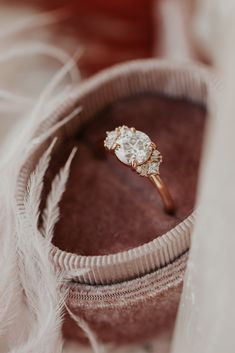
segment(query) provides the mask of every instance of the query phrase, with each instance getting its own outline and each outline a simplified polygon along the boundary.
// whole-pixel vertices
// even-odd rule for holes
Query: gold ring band
[[[175,205],[168,188],[164,181],[161,179],[160,175],[150,175],[149,178],[156,187],[157,188],[163,202],[165,211],[170,214],[173,214],[175,210]]]

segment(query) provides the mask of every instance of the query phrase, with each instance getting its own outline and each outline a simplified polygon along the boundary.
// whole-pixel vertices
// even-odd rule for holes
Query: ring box
[[[58,139],[46,177],[41,208],[45,207],[45,199],[50,189],[51,181],[66,160],[73,146],[78,146],[78,151],[72,164],[70,175],[66,190],[60,205],[61,217],[56,226],[51,253],[51,257],[55,270],[65,275],[73,273],[71,280],[65,282],[63,289],[68,290],[68,305],[72,311],[87,322],[102,342],[117,343],[143,342],[148,339],[156,338],[166,331],[168,339],[172,332],[178,307],[195,215],[194,212],[198,177],[206,116],[207,103],[210,97],[211,76],[204,68],[193,65],[175,64],[166,61],[152,60],[139,60],[110,68],[81,83],[73,95],[60,105],[56,111],[38,126],[34,135],[35,139],[71,112],[75,107],[82,106],[82,112],[54,132]],[[158,194],[149,181],[119,164],[112,156],[108,156],[103,147],[105,132],[123,124],[134,127],[148,134],[157,145],[164,159],[160,172],[168,186],[175,201],[177,210],[175,215],[167,215],[164,211]],[[30,156],[21,169],[18,181],[17,201],[21,206],[29,176],[42,153],[50,143],[53,135],[44,141],[37,143]],[[64,324],[64,334],[67,339],[85,341],[84,335],[71,318],[67,317]]]

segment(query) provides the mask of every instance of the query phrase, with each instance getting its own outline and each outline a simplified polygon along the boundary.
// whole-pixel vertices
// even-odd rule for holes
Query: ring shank
[[[175,209],[175,206],[173,200],[171,196],[168,188],[164,182],[159,175],[150,175],[149,178],[151,181],[156,187],[157,188],[163,202],[165,211],[170,214],[174,213]]]

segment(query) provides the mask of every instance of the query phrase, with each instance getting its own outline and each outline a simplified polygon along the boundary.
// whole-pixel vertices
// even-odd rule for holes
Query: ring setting
[[[114,129],[114,130],[106,132],[106,137],[104,141],[104,146],[108,151],[113,152],[120,161],[134,170],[141,176],[148,177],[157,189],[162,199],[164,206],[166,212],[170,214],[174,213],[175,209],[174,203],[167,186],[160,177],[159,167],[162,162],[162,155],[158,150],[156,144],[152,142],[148,135],[132,127],[130,128],[124,125]]]
[[[112,151],[120,161],[126,165],[131,166],[136,172],[142,176],[147,176],[159,174],[159,168],[162,161],[162,157],[155,144],[150,140],[149,136],[142,132],[134,128],[130,128],[124,125],[125,126],[117,127],[115,130],[106,132],[107,136],[104,142],[104,146],[108,151]]]

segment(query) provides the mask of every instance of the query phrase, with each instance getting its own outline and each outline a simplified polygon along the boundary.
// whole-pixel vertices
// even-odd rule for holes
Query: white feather
[[[30,176],[27,188],[27,193],[25,196],[25,203],[26,215],[30,215],[31,219],[33,219],[35,223],[38,222],[39,210],[39,208],[41,200],[41,195],[43,187],[43,181],[46,171],[48,168],[51,156],[51,152],[55,144],[56,140],[57,139],[54,139],[47,150],[46,151],[42,156],[39,161],[34,171]]]
[[[73,313],[67,305],[65,305],[68,312],[71,317],[76,323],[83,331],[86,335],[90,343],[92,349],[94,353],[105,353],[104,346],[99,343],[97,338],[95,334],[88,324],[87,322],[77,315]]]
[[[49,353],[62,351],[62,341],[60,328],[61,324],[62,310],[62,298],[59,290],[60,280],[53,271],[50,256],[51,243],[42,237],[38,229],[38,222],[39,208],[43,183],[43,179],[50,160],[50,154],[55,142],[54,140],[41,158],[35,170],[30,177],[24,204],[25,212],[16,208],[17,222],[16,229],[17,241],[18,263],[20,271],[19,274],[23,292],[25,296],[28,314],[30,318],[30,326],[26,337],[22,337],[22,342],[16,342],[16,347],[10,352],[25,353],[38,352]]]
[[[2,91],[7,108],[11,108],[13,112],[18,112],[14,116],[15,121],[19,121],[19,105],[22,105],[22,117],[27,117],[27,122],[18,125],[1,150],[1,179],[3,168],[9,183],[1,183],[1,190],[4,195],[1,199],[1,206],[5,211],[1,213],[3,219],[1,223],[0,234],[1,245],[0,250],[0,266],[1,270],[0,283],[0,337],[0,352],[23,353],[57,353],[61,352],[63,344],[61,336],[61,321],[63,317],[62,304],[65,300],[64,295],[58,290],[62,280],[53,271],[50,259],[51,244],[48,238],[43,238],[38,228],[39,209],[44,175],[49,164],[51,151],[54,145],[55,140],[40,160],[35,170],[30,177],[24,202],[24,210],[18,208],[14,197],[17,172],[21,167],[30,148],[24,148],[30,144],[32,133],[39,121],[48,117],[55,106],[69,96],[72,90],[68,93],[62,90],[56,96],[54,91],[58,88],[58,84],[70,74],[71,86],[78,82],[80,77],[75,60],[62,49],[51,44],[35,42],[35,37],[30,41],[23,41],[19,38],[8,47],[7,37],[17,36],[20,31],[27,31],[30,36],[31,28],[54,22],[47,15],[17,23],[9,23],[8,29],[1,31],[1,56],[0,63],[3,67],[2,74],[7,73],[6,77],[13,81],[16,92],[11,94],[11,88],[7,88]],[[64,67],[52,78],[45,90],[39,84],[39,99],[33,108],[31,105],[31,96],[28,101],[21,96],[25,82],[19,82],[19,95],[16,90],[18,82],[15,78],[14,63],[34,56],[35,61],[39,55],[48,56],[63,63]],[[48,131],[32,142],[31,147],[41,143],[52,134],[61,126],[75,116],[79,111],[76,107],[74,111]],[[48,71],[41,69],[41,61],[38,72],[33,70],[34,83],[40,81],[41,75],[48,75]],[[10,127],[8,120],[2,115],[2,126]],[[23,107],[32,107],[31,113],[23,112]],[[26,68],[25,77],[30,77],[31,72]],[[10,164],[10,172],[5,169]],[[7,70],[4,67],[11,61]],[[32,98],[32,105],[36,99]]]
[[[56,132],[59,128],[67,123],[80,113],[82,109],[80,108],[82,107],[75,107],[73,111],[64,118],[56,123],[50,128],[39,136],[33,139],[29,142],[28,149],[29,150],[38,144],[42,144],[45,140]]]
[[[1,192],[1,200],[4,201],[4,208],[0,206],[0,222],[1,226],[0,233],[1,248],[0,253],[0,270],[1,268],[0,284],[0,337],[2,337],[15,318],[16,313],[12,305],[13,301],[17,306],[17,299],[18,295],[19,283],[17,273],[17,265],[16,258],[15,254],[16,250],[14,239],[14,234],[12,224],[9,219],[12,219],[12,215],[10,214],[9,201],[4,196]],[[8,218],[8,222],[4,221]]]
[[[7,27],[3,28],[0,34],[0,39],[3,40],[9,39],[9,36],[17,36],[23,32],[24,31],[31,31],[39,28],[40,27],[51,25],[59,22],[65,20],[68,16],[69,15],[65,8],[60,8],[60,9],[52,11],[40,13],[35,13],[34,15],[26,16],[15,21],[15,23],[10,23]]]
[[[59,219],[59,203],[65,190],[66,185],[69,175],[71,163],[78,148],[74,148],[71,153],[64,167],[60,171],[54,179],[52,183],[51,190],[48,196],[45,209],[42,216],[43,222],[42,229],[42,233],[48,241],[52,240],[54,228],[55,225]]]

